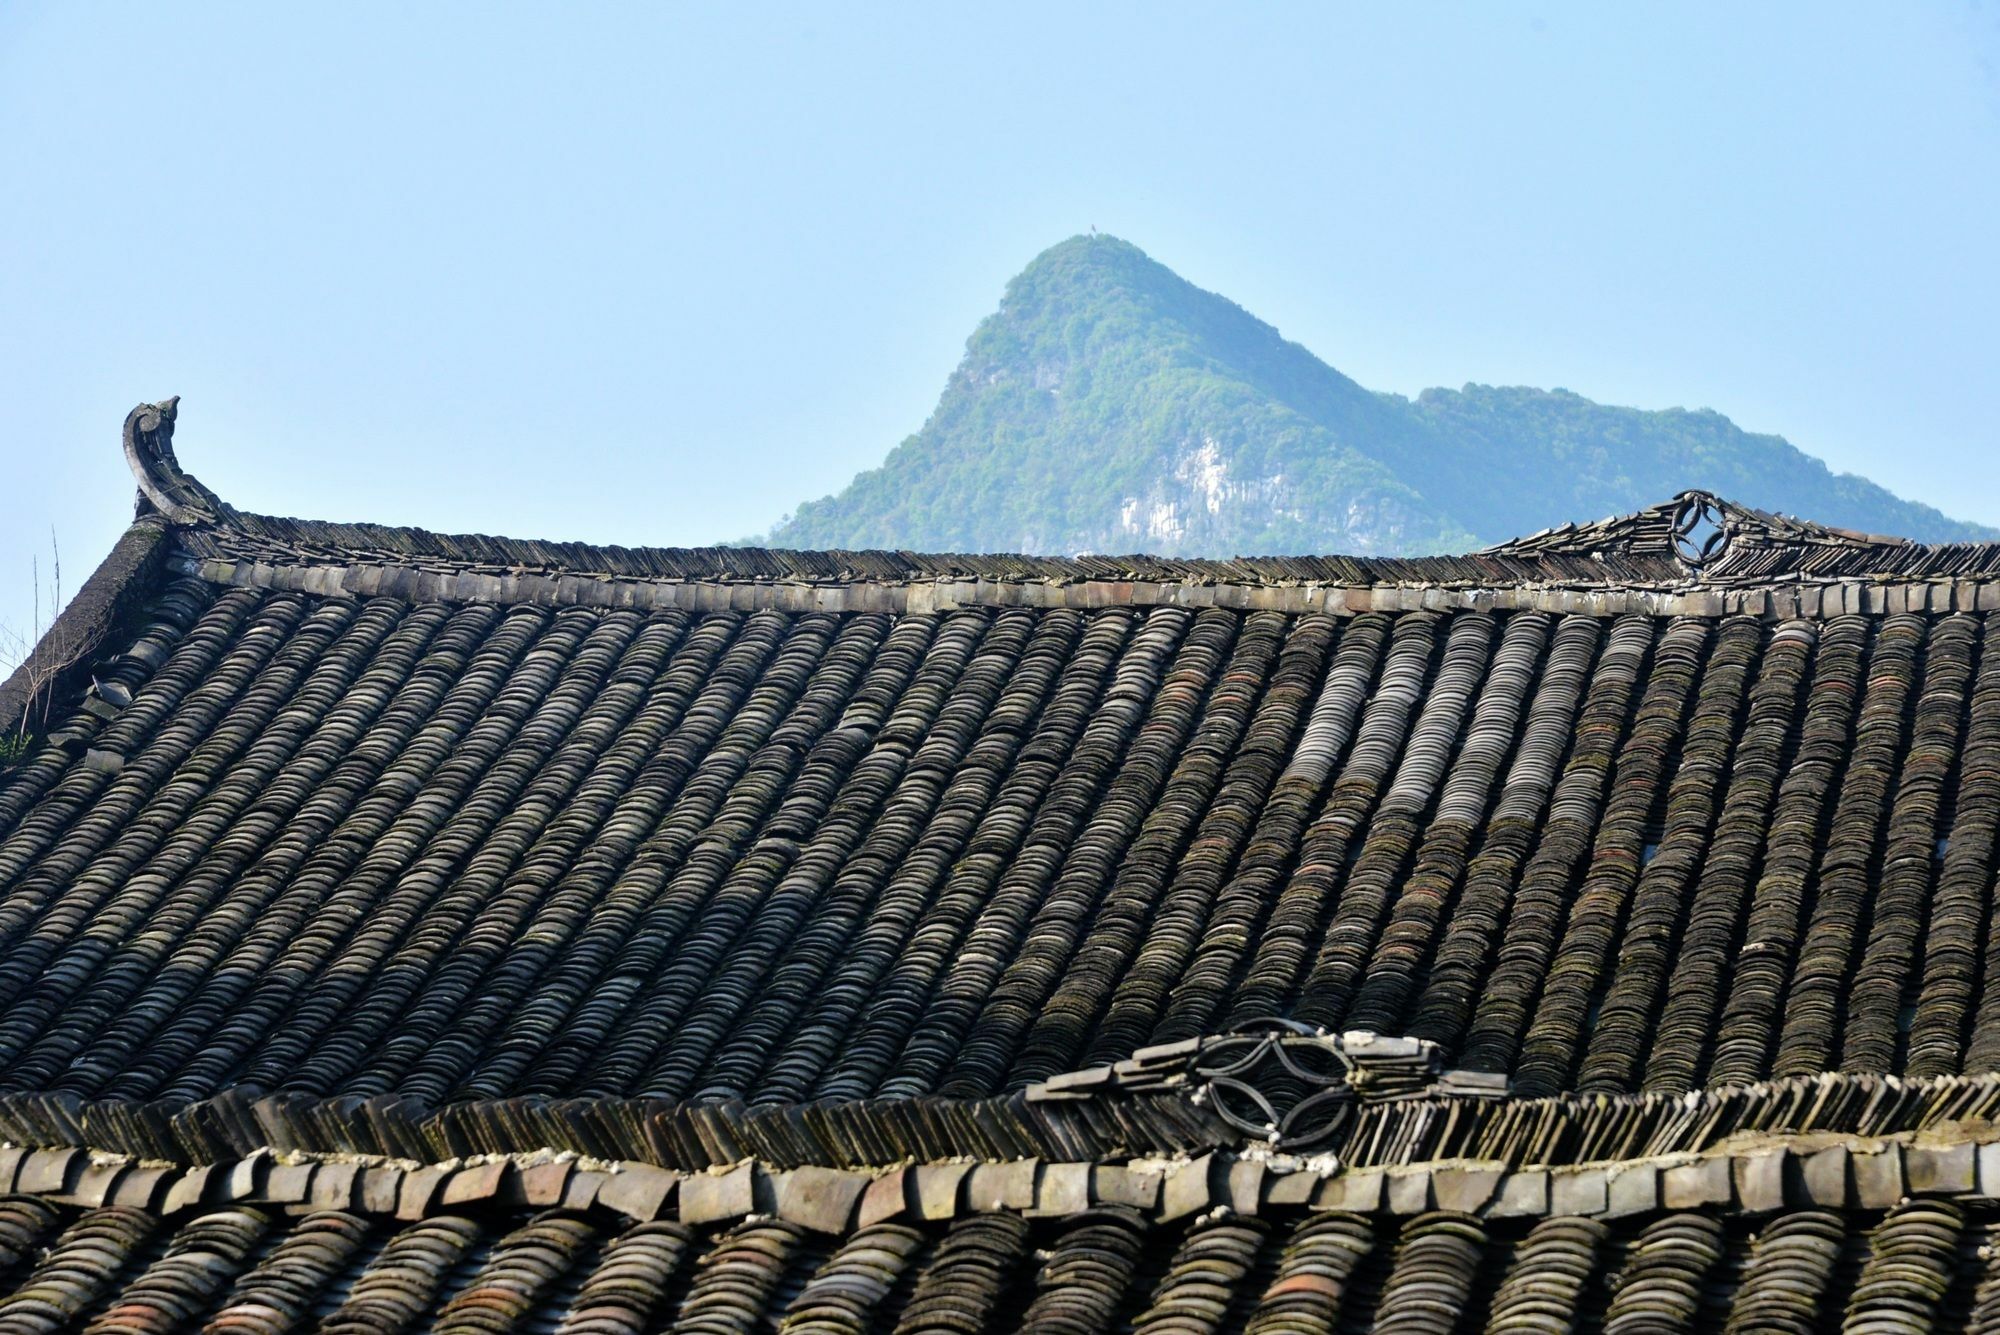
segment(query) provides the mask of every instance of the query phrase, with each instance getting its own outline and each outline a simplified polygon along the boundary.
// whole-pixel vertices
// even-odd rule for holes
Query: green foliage
[[[1823,523],[1934,542],[1991,540],[2000,534],[1979,524],[1952,520],[1930,506],[1908,501],[1855,474],[1838,474],[1778,436],[1747,433],[1714,410],[1642,410],[1601,405],[1567,391],[1468,385],[1459,391],[1428,390],[1415,401],[1412,409],[1442,438],[1458,448],[1458,472],[1470,492],[1487,498],[1481,528],[1497,541],[1562,522],[1622,513],[1689,488],[1704,489],[1762,509],[1778,510]]]
[[[1632,511],[1692,486],[1837,525],[1934,540],[1996,536],[1827,467],[1776,437],[1747,434],[1713,411],[1650,412],[1602,406],[1563,391],[1479,387],[1428,391],[1416,400],[1369,392],[1229,301],[1189,284],[1125,241],[1079,236],[1046,251],[1009,284],[999,310],[980,324],[928,422],[840,494],[803,504],[767,538],[780,547],[1131,552],[1216,556],[1276,552],[1416,553],[1467,550],[1564,522]]]

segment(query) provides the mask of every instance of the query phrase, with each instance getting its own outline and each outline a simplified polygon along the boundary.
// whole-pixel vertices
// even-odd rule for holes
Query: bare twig
[[[23,754],[34,738],[46,730],[54,709],[54,687],[61,676],[82,659],[88,649],[77,632],[62,625],[63,597],[59,541],[51,529],[52,581],[45,587],[40,573],[38,556],[30,556],[32,622],[26,631],[0,625],[0,678],[25,669],[27,689],[19,717],[0,721],[0,765]],[[45,618],[43,608],[45,590],[50,604]]]

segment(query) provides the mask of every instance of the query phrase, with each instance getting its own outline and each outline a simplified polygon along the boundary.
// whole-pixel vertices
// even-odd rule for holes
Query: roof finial
[[[178,395],[156,403],[141,403],[128,414],[123,431],[123,451],[138,483],[141,513],[150,506],[172,523],[194,524],[216,520],[224,507],[214,494],[180,468],[171,444],[177,413]]]

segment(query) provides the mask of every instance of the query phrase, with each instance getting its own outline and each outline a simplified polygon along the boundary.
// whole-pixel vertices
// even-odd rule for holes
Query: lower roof
[[[1269,1220],[1220,1214],[1155,1226],[1116,1205],[1066,1220],[1033,1221],[1008,1213],[972,1215],[945,1226],[888,1221],[830,1237],[768,1216],[717,1226],[626,1222],[593,1210],[460,1208],[409,1221],[351,1210],[245,1204],[189,1210],[170,1218],[131,1207],[82,1208],[0,1196],[0,1327],[12,1331],[368,1332],[537,1330],[571,1332],[1001,1332],[1552,1331],[1986,1331],[2000,1320],[2000,1249],[1987,1245],[2000,1213],[1923,1199],[1874,1213],[1804,1209],[1746,1220],[1679,1211],[1606,1222],[1569,1217],[1497,1222],[1442,1210],[1401,1221],[1330,1212]]]

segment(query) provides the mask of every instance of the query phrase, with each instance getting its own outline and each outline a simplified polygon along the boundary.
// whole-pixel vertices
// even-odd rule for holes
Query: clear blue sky
[[[973,325],[1032,254],[1095,223],[1263,317],[1366,385],[1406,392],[1469,381],[1561,385],[1609,402],[1712,407],[1958,516],[2000,523],[2000,241],[2000,8],[1960,0],[1878,5],[1037,5],[826,7],[13,4],[0,8],[0,623],[25,624],[29,559],[57,532],[72,590],[121,531],[132,498],[115,433],[133,402],[180,393],[182,461],[244,509],[574,539],[681,545],[748,535],[872,463],[924,418]]]

